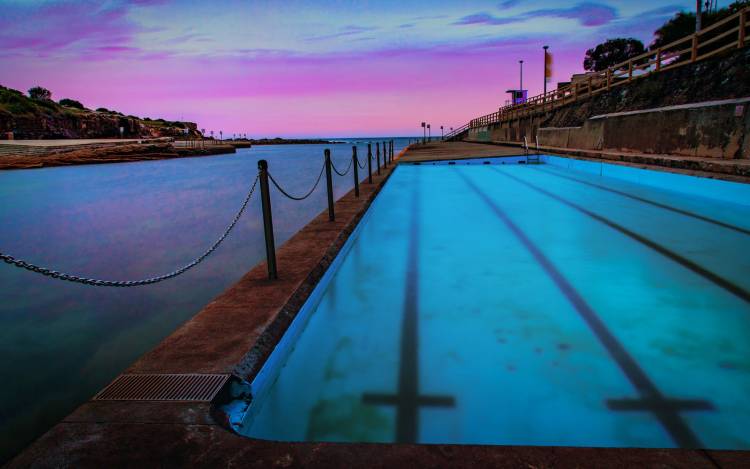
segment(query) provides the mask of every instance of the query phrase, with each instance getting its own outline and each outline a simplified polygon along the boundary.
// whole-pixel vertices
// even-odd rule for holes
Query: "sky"
[[[430,122],[436,135],[441,127],[459,127],[474,117],[495,111],[507,101],[506,89],[519,87],[519,60],[524,59],[524,85],[532,96],[543,91],[543,45],[549,45],[555,59],[552,86],[581,71],[585,51],[608,38],[627,36],[650,43],[655,29],[678,11],[695,8],[693,0],[599,0],[595,1],[523,0],[377,0],[237,0],[204,2],[173,0],[100,0],[96,1],[0,0],[0,85],[24,91],[38,85],[52,90],[54,99],[73,98],[90,108],[104,107],[137,116],[197,122],[199,128],[258,137],[335,137],[420,135],[422,121]]]

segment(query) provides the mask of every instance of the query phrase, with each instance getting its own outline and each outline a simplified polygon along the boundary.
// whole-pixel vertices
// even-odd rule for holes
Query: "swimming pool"
[[[288,441],[378,442],[749,449],[750,387],[750,188],[737,184],[545,156],[543,165],[497,164],[399,165],[252,384],[253,399],[236,430],[249,437]]]

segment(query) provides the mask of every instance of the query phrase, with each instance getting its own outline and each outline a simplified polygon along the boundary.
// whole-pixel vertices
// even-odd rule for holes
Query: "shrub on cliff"
[[[6,110],[12,114],[33,114],[36,108],[33,102],[25,96],[19,91],[10,88],[0,87],[0,109]]]
[[[48,89],[38,86],[28,89],[29,98],[36,100],[45,101],[50,101],[52,97],[52,93]]]
[[[66,98],[65,99],[61,99],[59,102],[60,105],[74,108],[82,110],[86,109],[85,108],[82,103],[78,101]]]
[[[633,38],[617,38],[608,40],[587,51],[585,57],[583,64],[585,70],[590,71],[599,71],[606,70],[607,68],[626,61],[632,57],[642,54],[646,50],[642,42]]]

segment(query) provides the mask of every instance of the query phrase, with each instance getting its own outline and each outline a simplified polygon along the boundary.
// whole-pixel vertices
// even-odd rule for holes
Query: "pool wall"
[[[543,155],[541,159],[544,163],[560,167],[619,179],[696,196],[743,205],[750,205],[750,185],[734,182],[647,169],[636,168],[629,166],[550,155]]]

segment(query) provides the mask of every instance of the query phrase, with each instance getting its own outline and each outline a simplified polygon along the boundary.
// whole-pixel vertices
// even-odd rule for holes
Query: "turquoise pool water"
[[[237,428],[244,435],[264,439],[297,441],[394,442],[631,447],[694,447],[750,450],[750,241],[750,192],[747,186],[548,157],[544,165],[478,164],[399,166],[252,385],[254,398]]]

